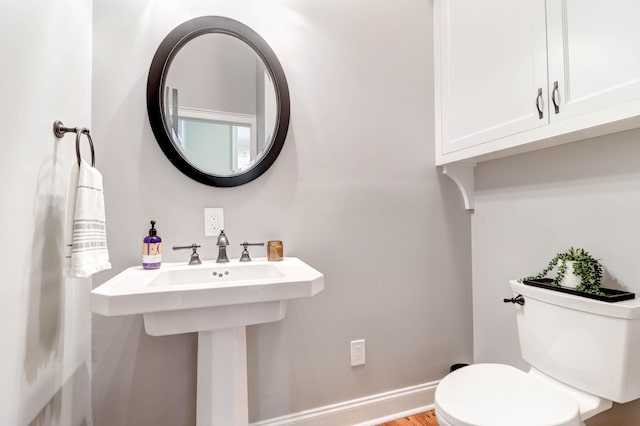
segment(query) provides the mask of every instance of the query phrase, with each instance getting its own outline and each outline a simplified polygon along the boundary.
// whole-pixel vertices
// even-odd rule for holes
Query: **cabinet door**
[[[560,105],[556,114],[555,105],[551,105],[551,121],[560,120],[593,112],[640,98],[640,25],[638,21],[640,14],[640,0],[548,0],[549,74],[550,97],[555,95],[555,101]],[[557,85],[556,93],[552,92]]]
[[[453,152],[543,125],[548,123],[547,99],[546,16],[544,0],[434,0],[434,26],[436,93],[436,132],[440,139],[435,141],[442,156]],[[540,117],[538,106],[543,113]]]

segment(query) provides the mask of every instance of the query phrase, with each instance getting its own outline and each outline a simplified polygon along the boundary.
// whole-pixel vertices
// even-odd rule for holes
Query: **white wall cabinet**
[[[464,162],[476,162],[629,129],[640,126],[640,26],[636,24],[640,13],[640,3],[636,0],[520,0],[516,2],[509,0],[434,0],[436,147],[436,164],[441,165]]]

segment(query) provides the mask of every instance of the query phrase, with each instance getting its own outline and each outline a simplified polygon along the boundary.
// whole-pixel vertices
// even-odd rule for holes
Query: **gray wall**
[[[526,368],[520,356],[513,309],[500,301],[509,295],[508,280],[538,273],[556,253],[571,247],[583,247],[599,258],[607,270],[605,286],[640,292],[640,263],[638,259],[640,201],[640,129],[480,164],[476,171],[476,207],[472,219],[473,266],[474,349],[476,362],[502,362]],[[640,402],[619,406],[594,418],[588,425],[636,425],[640,416]]]
[[[240,40],[225,34],[206,34],[196,38],[188,43],[178,52],[171,65],[166,84],[170,87],[179,89],[179,106],[210,110],[249,114],[256,114],[256,69],[263,66],[251,48]]]
[[[0,118],[3,143],[0,158],[0,193],[4,202],[0,213],[0,227],[3,243],[0,252],[2,279],[0,283],[0,334],[3,340],[0,355],[0,425],[78,425],[91,423],[90,386],[91,317],[88,302],[91,280],[68,280],[63,278],[64,234],[67,183],[73,167],[77,167],[73,135],[57,142],[52,132],[52,121],[59,119],[69,126],[91,126],[91,0],[25,0],[3,5],[0,21],[0,56],[2,60]],[[87,154],[87,145],[81,148]]]
[[[225,228],[231,240],[230,256],[239,257],[241,240],[283,239],[286,255],[300,257],[325,274],[325,291],[313,298],[291,302],[284,321],[248,328],[250,420],[256,421],[442,378],[452,363],[471,361],[470,220],[453,182],[438,175],[433,158],[432,28],[430,3],[419,0],[292,1],[284,0],[195,1],[133,2],[126,0],[98,0],[94,5],[93,119],[96,140],[102,140],[99,163],[105,178],[109,245],[114,269],[98,278],[100,283],[124,268],[140,263],[140,245],[151,218],[156,220],[165,245],[164,261],[185,261],[188,253],[169,251],[171,244],[201,242],[204,259],[215,258],[214,238],[203,238],[203,207],[225,207]],[[213,188],[191,181],[170,165],[155,142],[146,116],[145,95],[148,68],[157,45],[172,28],[189,18],[207,14],[228,16],[246,23],[264,37],[281,60],[290,85],[292,118],[286,145],[272,168],[257,180],[237,188]],[[95,425],[185,425],[194,423],[196,362],[196,336],[147,337],[140,317],[108,318],[93,316],[94,414]],[[349,367],[349,340],[367,339],[367,365],[363,368]]]

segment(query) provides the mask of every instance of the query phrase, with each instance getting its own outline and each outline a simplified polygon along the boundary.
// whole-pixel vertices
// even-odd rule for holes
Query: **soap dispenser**
[[[161,238],[157,235],[157,231],[155,228],[156,221],[150,220],[151,225],[148,236],[143,239],[143,251],[142,264],[143,268],[148,270],[160,268],[161,264],[162,242]]]

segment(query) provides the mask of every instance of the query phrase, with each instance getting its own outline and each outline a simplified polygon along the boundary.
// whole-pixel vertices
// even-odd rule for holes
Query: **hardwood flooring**
[[[398,419],[393,421],[387,422],[378,426],[439,426],[436,419],[435,412],[432,410],[427,412],[418,414],[411,416]]]

